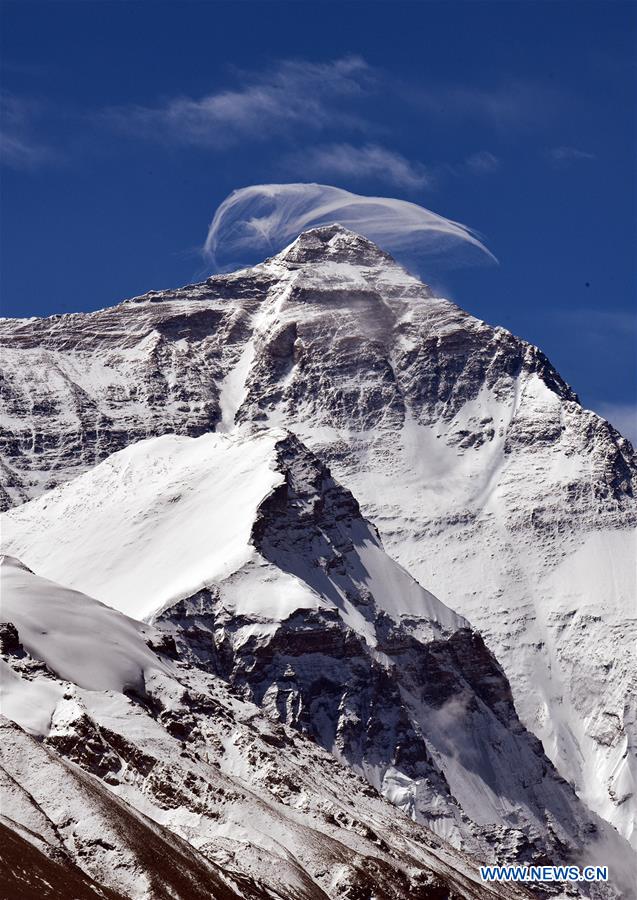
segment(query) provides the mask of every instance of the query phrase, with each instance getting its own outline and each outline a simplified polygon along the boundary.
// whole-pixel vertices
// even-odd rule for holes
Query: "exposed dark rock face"
[[[71,860],[47,855],[14,830],[0,822],[0,896],[7,898],[20,898],[24,900],[69,900],[70,896],[77,900],[126,900],[123,896],[99,885],[84,874]]]
[[[19,635],[17,629],[12,622],[0,623],[0,654],[5,655],[13,655],[17,656],[23,653],[23,649],[19,639]]]

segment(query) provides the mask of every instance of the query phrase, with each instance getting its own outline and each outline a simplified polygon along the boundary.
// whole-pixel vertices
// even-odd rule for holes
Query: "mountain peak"
[[[305,230],[275,258],[279,260],[299,264],[327,260],[335,262],[345,262],[362,266],[375,266],[393,260],[391,256],[380,248],[371,240],[337,223],[332,223]]]

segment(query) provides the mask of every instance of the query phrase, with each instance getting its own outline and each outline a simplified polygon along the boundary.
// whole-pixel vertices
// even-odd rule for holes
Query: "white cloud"
[[[633,445],[637,448],[637,404],[623,403],[598,403],[595,408],[596,412],[611,423],[621,434],[629,439]]]
[[[421,90],[409,91],[412,101],[430,113],[440,117],[485,121],[499,130],[534,130],[544,127],[555,118],[564,102],[564,95],[556,88],[538,83],[517,80],[508,80],[504,83],[487,86],[439,84]]]
[[[627,337],[633,340],[637,337],[637,316],[633,311],[610,309],[598,309],[587,307],[576,307],[571,309],[558,309],[551,311],[550,315],[577,330],[578,335],[583,335],[596,340],[610,340],[614,342],[620,337]]]
[[[217,267],[267,256],[280,250],[306,229],[330,223],[338,223],[371,239],[390,252],[414,252],[421,256],[450,258],[458,255],[459,251],[472,251],[475,257],[495,259],[471,229],[411,202],[385,197],[371,197],[360,195],[330,185],[297,183],[255,185],[238,190],[229,195],[217,209],[210,225],[203,249],[204,255]]]
[[[546,155],[552,162],[560,164],[576,161],[589,161],[597,159],[596,154],[570,146],[563,145],[554,147],[548,150]]]
[[[431,185],[433,178],[423,165],[411,162],[399,153],[375,144],[369,144],[359,147],[346,143],[338,143],[311,147],[288,158],[286,166],[301,174],[304,178],[343,177],[353,180],[375,179],[404,188],[418,189]]]
[[[2,129],[0,133],[0,161],[4,165],[18,169],[32,169],[53,160],[55,156],[51,149],[36,137],[34,131],[34,122],[39,112],[39,106],[33,101],[18,97],[3,90],[0,94],[0,118],[2,122]]]
[[[499,170],[501,162],[499,158],[489,151],[483,150],[471,154],[461,161],[453,163],[449,162],[438,165],[432,168],[437,180],[441,180],[447,177],[458,177],[463,178],[469,176],[481,176],[490,175]]]
[[[33,168],[50,159],[50,155],[46,148],[19,135],[6,131],[0,132],[0,160],[2,164],[12,168],[23,169]]]
[[[500,166],[500,162],[499,158],[489,151],[484,150],[475,153],[469,156],[465,159],[464,166],[470,173],[477,174],[490,174],[498,170]]]
[[[136,135],[173,142],[223,148],[245,139],[262,140],[284,132],[291,126],[301,124],[315,131],[338,123],[362,130],[365,124],[352,113],[339,108],[343,102],[362,96],[372,78],[371,71],[362,58],[352,56],[325,63],[312,63],[305,61],[283,61],[275,68],[261,75],[247,75],[244,84],[236,89],[219,91],[200,98],[177,97],[160,106],[121,107],[105,111],[102,115],[107,121]]]

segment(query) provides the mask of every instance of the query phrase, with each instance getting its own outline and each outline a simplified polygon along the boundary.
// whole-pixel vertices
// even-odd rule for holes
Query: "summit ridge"
[[[275,259],[301,264],[321,261],[350,262],[358,265],[369,266],[395,262],[391,256],[371,240],[337,223],[314,227],[303,232],[289,245],[276,255]]]

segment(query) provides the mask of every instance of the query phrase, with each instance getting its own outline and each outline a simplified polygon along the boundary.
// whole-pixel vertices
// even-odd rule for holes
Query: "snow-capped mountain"
[[[180,660],[174,642],[151,626],[143,625],[78,592],[39,577],[17,560],[4,556],[0,565],[4,616],[12,621],[0,628],[0,661],[3,716],[0,720],[0,781],[2,785],[2,834],[0,888],[7,897],[102,898],[109,900],[204,900],[314,900],[371,895],[381,898],[512,898],[529,896],[514,887],[480,885],[474,861],[410,820],[312,742],[286,726],[269,721],[253,704],[238,699],[223,680]]]
[[[255,267],[174,291],[154,292],[100,312],[1,322],[2,356],[4,506],[22,502],[94,465],[110,453],[148,436],[171,432],[193,436],[250,422],[289,429],[322,458],[360,503],[364,515],[380,530],[387,553],[480,631],[507,673],[522,722],[542,740],[546,753],[591,807],[629,836],[634,835],[635,721],[634,661],[636,465],[632,446],[598,415],[586,410],[539,350],[500,328],[492,328],[433,293],[372,243],[335,225],[306,232],[281,254]]]
[[[135,791],[120,788],[121,742],[143,733],[143,754],[159,743],[163,749],[147,767],[160,798],[188,777],[175,775],[165,742],[176,752],[204,727],[206,706],[189,699],[174,707],[176,688],[164,682],[169,677],[197,686],[221,678],[245,701],[259,704],[269,719],[294,728],[331,753],[412,818],[478,859],[528,861],[632,856],[613,829],[589,813],[518,720],[504,673],[469,624],[425,591],[385,553],[374,528],[362,518],[355,499],[298,440],[283,431],[243,428],[230,435],[166,436],[136,443],[66,484],[6,514],[2,537],[8,551],[54,582],[44,581],[10,559],[4,567],[3,612],[31,657],[45,662],[58,679],[24,668],[19,655],[7,677],[3,709],[10,718],[101,778],[139,811],[197,844],[240,824],[248,814],[235,803],[211,832],[199,817],[189,830],[183,824],[194,801],[179,791],[174,816],[143,804]],[[131,698],[155,721],[140,726],[130,711]],[[113,610],[154,620],[156,631]],[[201,748],[209,762],[211,735],[204,731]],[[259,746],[246,737],[245,751],[254,758]],[[97,881],[122,890],[99,869]],[[289,849],[297,865],[303,854],[297,845]],[[614,872],[613,890],[623,883],[621,871]],[[235,709],[227,718],[231,729],[239,715]],[[356,806],[367,828],[371,819]],[[311,792],[317,803],[322,793],[315,786]],[[55,584],[65,574],[68,588]]]
[[[155,676],[146,672],[150,653],[144,644],[143,659],[129,649],[131,637],[120,629],[139,627],[108,609],[151,620],[164,636],[156,645],[174,648],[184,666],[222,678],[246,701],[258,703],[270,719],[294,727],[369,782],[383,796],[444,839],[482,859],[528,861],[633,856],[613,829],[588,811],[546,758],[539,741],[519,724],[506,677],[478,634],[388,557],[374,528],[362,517],[356,500],[296,438],[283,432],[245,426],[229,435],[206,434],[196,439],[171,435],[138,442],[68,483],[5,514],[2,537],[6,549],[41,574],[97,598],[85,628],[93,639],[73,641],[73,621],[80,617],[65,593],[61,613],[50,598],[47,612],[56,629],[38,612],[29,614],[18,596],[3,612],[26,636],[26,645],[60,675],[82,688],[87,665],[94,689],[141,694]],[[55,733],[57,712],[37,697],[32,703],[48,741]],[[24,699],[19,691],[16,712],[10,694],[9,715],[17,719]],[[109,614],[119,627],[109,648]],[[116,671],[103,674],[100,656]],[[176,731],[190,733],[190,725],[180,720]],[[193,728],[200,723],[195,709],[188,719]]]

